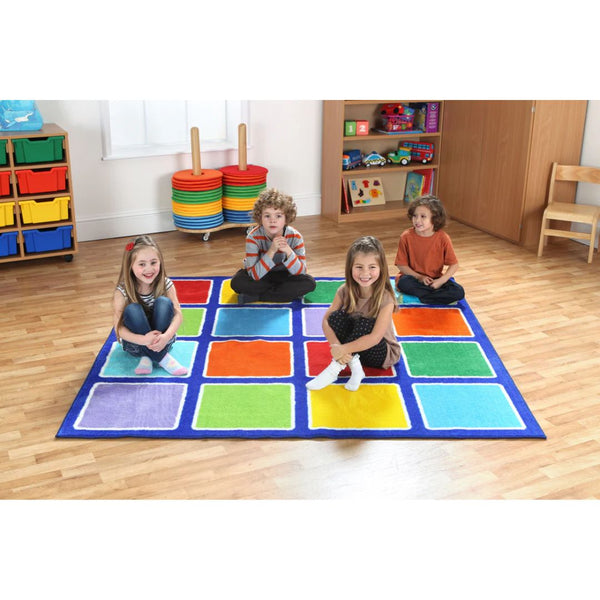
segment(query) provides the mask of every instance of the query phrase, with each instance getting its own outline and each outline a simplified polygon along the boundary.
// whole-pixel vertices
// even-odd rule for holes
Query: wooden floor
[[[453,221],[448,228],[461,264],[457,279],[465,287],[469,303],[549,439],[545,440],[394,441],[324,440],[83,440],[55,439],[55,434],[111,328],[111,299],[125,238],[84,242],[71,264],[60,258],[0,264],[2,310],[0,314],[0,499],[212,498],[287,499],[380,498],[407,499],[600,499],[600,257],[588,266],[585,247],[568,240],[552,241],[543,257]],[[398,236],[409,222],[363,223],[338,225],[316,216],[297,218],[296,225],[306,239],[309,270],[314,276],[342,276],[346,248],[358,235],[371,234],[382,239],[392,271]],[[175,231],[155,235],[165,254],[168,273],[175,276],[230,275],[242,264],[244,229],[232,229],[214,233],[207,243],[199,236]]]

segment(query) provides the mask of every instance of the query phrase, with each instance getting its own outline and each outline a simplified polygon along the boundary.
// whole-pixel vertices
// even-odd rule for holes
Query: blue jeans
[[[141,305],[137,303],[130,303],[125,308],[123,318],[123,323],[125,327],[135,334],[144,335],[154,330],[165,332],[170,325],[174,315],[174,310],[172,301],[167,296],[161,296],[155,299],[152,313],[149,319]],[[123,349],[131,355],[140,357],[147,356],[157,363],[167,354],[176,340],[175,335],[167,344],[163,350],[159,352],[151,351],[145,346],[122,340]]]

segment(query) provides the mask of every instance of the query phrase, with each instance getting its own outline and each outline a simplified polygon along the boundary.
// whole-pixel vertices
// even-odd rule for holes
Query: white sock
[[[365,375],[360,359],[359,355],[355,354],[349,364],[351,371],[351,375],[348,381],[344,386],[346,390],[353,391],[357,391]]]
[[[179,376],[186,375],[188,371],[185,367],[180,364],[177,360],[168,353],[167,353],[159,363],[160,366],[167,371],[170,375]]]
[[[331,384],[336,381],[340,372],[345,367],[333,359],[332,362],[318,375],[307,383],[306,384],[307,389],[312,390],[319,390]]]
[[[135,369],[135,373],[138,375],[144,375],[152,373],[153,367],[152,360],[147,356],[143,356]]]

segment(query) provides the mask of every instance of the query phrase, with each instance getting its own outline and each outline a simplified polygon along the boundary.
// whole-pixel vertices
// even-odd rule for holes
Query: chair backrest
[[[553,203],[554,191],[554,185],[556,181],[586,182],[591,183],[600,184],[600,168],[580,166],[581,165],[561,165],[555,162],[552,167],[550,184],[548,196],[548,204]]]

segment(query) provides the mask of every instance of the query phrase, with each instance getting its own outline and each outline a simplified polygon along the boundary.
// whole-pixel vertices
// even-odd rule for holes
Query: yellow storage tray
[[[67,220],[69,216],[69,207],[70,195],[63,197],[57,197],[50,201],[19,201],[23,224],[36,223],[40,223]]]
[[[10,226],[14,224],[14,202],[0,202],[0,227]]]

